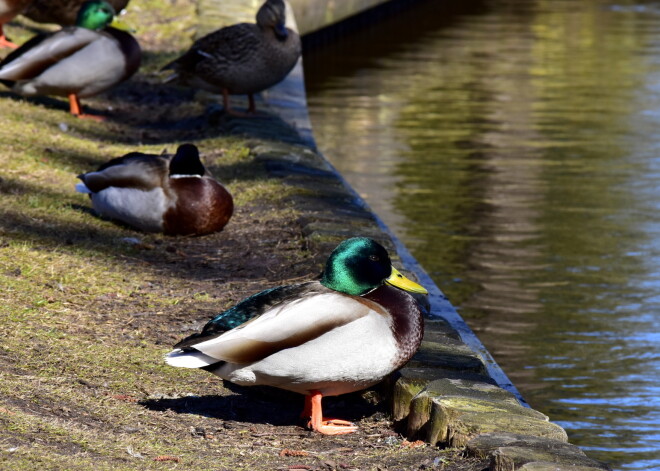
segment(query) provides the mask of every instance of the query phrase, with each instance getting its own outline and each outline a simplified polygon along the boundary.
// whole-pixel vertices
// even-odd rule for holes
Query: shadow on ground
[[[294,425],[304,425],[307,419],[301,418],[304,400],[302,395],[268,387],[241,387],[224,381],[224,386],[236,394],[231,395],[193,396],[172,399],[168,398],[143,400],[138,403],[148,409],[158,411],[170,410],[180,414],[192,414],[220,420],[224,422],[238,422],[254,424],[268,424],[281,426]],[[323,412],[326,417],[335,417],[356,422],[365,417],[372,417],[376,414],[386,414],[384,405],[371,403],[363,397],[363,393],[355,393],[334,397],[323,398]]]

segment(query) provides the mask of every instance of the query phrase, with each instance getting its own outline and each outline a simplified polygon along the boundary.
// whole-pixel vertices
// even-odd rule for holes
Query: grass
[[[202,391],[223,393],[222,383],[195,372],[166,367],[161,356],[182,332],[166,333],[172,308],[181,313],[191,308],[194,319],[204,319],[224,306],[218,294],[209,294],[210,283],[186,279],[188,275],[198,279],[197,266],[190,270],[168,267],[185,263],[187,254],[197,261],[222,248],[222,234],[203,239],[177,238],[141,234],[91,215],[87,196],[75,193],[76,174],[91,170],[108,159],[133,151],[159,153],[165,149],[173,152],[180,139],[168,139],[166,130],[151,130],[153,144],[144,143],[144,129],[111,122],[104,124],[69,117],[64,100],[53,98],[22,99],[2,91],[3,112],[0,118],[0,243],[0,334],[4,338],[0,350],[0,419],[2,423],[0,467],[15,469],[165,469],[186,462],[186,469],[209,469],[209,452],[216,468],[239,469],[241,449],[225,446],[199,454],[199,440],[193,437],[185,425],[182,431],[178,414],[147,410],[136,401],[169,397],[179,397]],[[211,170],[223,181],[235,197],[237,220],[261,218],[266,222],[283,217],[293,220],[293,212],[281,202],[286,192],[255,163],[245,140],[216,133],[212,136],[193,136]],[[173,56],[187,45],[171,41],[181,29],[188,30],[196,17],[193,2],[178,2],[176,14],[162,2],[144,1],[125,19],[130,23],[140,19],[140,42],[149,49],[140,78],[148,81],[158,66],[158,57]],[[18,42],[26,41],[34,25],[23,19],[7,28]],[[104,96],[85,102],[103,108],[112,97]],[[142,110],[129,106],[125,111],[139,121]],[[160,455],[176,455],[176,461],[153,461]],[[272,205],[277,214],[270,214],[266,205]],[[195,423],[211,420],[196,416]],[[127,238],[140,240],[138,244],[126,242]],[[229,238],[242,238],[239,230]]]
[[[363,431],[352,436],[331,438],[312,435],[296,424],[302,398],[270,391],[250,393],[228,390],[219,379],[200,372],[167,367],[162,358],[176,341],[200,328],[208,318],[255,291],[317,274],[326,255],[313,252],[299,230],[296,209],[288,202],[293,190],[272,178],[253,157],[253,147],[264,142],[258,137],[236,137],[207,119],[205,108],[189,91],[162,86],[158,68],[189,46],[197,19],[194,2],[149,0],[131,6],[125,20],[139,27],[137,35],[145,51],[144,67],[136,77],[107,94],[84,101],[95,110],[112,108],[105,124],[70,117],[65,100],[48,97],[25,99],[1,91],[0,150],[0,337],[0,468],[16,470],[129,470],[140,469],[233,470],[276,469],[299,465],[312,469],[369,469],[392,466],[396,469],[415,469],[447,454],[431,447],[407,447],[378,409],[360,396],[338,399],[336,407],[352,410]],[[198,239],[139,233],[93,215],[87,196],[74,192],[77,174],[91,170],[107,160],[134,151],[154,153],[173,152],[181,141],[195,141],[207,166],[232,192],[237,210],[223,232]],[[26,41],[38,26],[20,18],[6,28],[16,42]]]

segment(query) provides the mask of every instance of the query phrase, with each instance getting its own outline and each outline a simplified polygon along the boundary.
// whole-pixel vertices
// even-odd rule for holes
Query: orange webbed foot
[[[321,405],[322,395],[319,391],[312,391],[310,395],[305,397],[305,407],[302,414],[306,417],[311,417],[308,426],[320,433],[327,435],[336,435],[354,433],[359,429],[352,422],[340,419],[335,419],[323,418]]]
[[[358,431],[358,427],[354,425],[350,422],[344,421],[340,421],[351,425],[335,425],[336,419],[324,419],[321,423],[315,426],[310,422],[310,426],[316,431],[322,434],[327,435],[337,435],[353,433]]]
[[[107,120],[105,116],[89,114],[80,114],[76,115],[73,115],[80,119],[86,119],[95,121],[99,122],[103,122]]]
[[[103,116],[83,113],[81,104],[79,99],[76,94],[71,94],[68,96],[70,105],[70,113],[74,116],[81,119],[86,119],[93,120],[98,122],[102,122],[107,119]]]
[[[10,41],[4,35],[0,35],[0,48],[10,48],[15,49],[19,47],[18,45]]]

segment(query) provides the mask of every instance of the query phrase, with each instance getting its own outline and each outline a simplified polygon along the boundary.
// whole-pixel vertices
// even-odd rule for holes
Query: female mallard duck
[[[95,210],[103,216],[120,221],[147,232],[163,232],[169,235],[201,235],[219,231],[228,223],[233,211],[233,200],[228,191],[210,175],[201,162],[197,147],[191,144],[182,144],[174,155],[151,155],[135,152],[111,160],[94,172],[78,175],[82,182],[75,186],[79,192],[89,193]]]
[[[11,20],[25,9],[32,0],[0,0],[0,47],[18,48],[17,45],[7,39],[3,30],[3,25]]]
[[[87,0],[31,0],[29,4],[22,14],[34,21],[41,23],[53,23],[65,26],[76,25],[77,15],[82,5]],[[127,6],[129,0],[107,0],[110,5],[114,8],[115,12],[119,12]]]
[[[228,94],[247,94],[249,98],[249,113],[255,113],[254,94],[270,87],[282,81],[295,65],[301,54],[301,42],[298,34],[285,26],[285,5],[283,0],[267,0],[256,15],[256,24],[248,23],[235,24],[215,31],[197,40],[183,56],[168,64],[163,69],[173,69],[176,73],[167,80],[175,80],[182,84],[216,93],[222,93],[225,110],[231,113]]]
[[[180,341],[166,357],[166,362],[174,367],[201,368],[239,385],[268,385],[306,395],[304,415],[311,418],[309,426],[324,434],[342,434],[356,431],[357,427],[346,421],[322,418],[321,397],[338,395],[360,390],[375,384],[407,362],[417,350],[423,335],[423,322],[420,309],[411,295],[393,286],[417,293],[428,293],[423,287],[407,279],[392,267],[387,250],[370,238],[351,238],[341,243],[329,256],[321,280],[280,287],[263,291],[248,298],[209,321],[201,332]]]
[[[107,26],[112,22],[115,15],[114,9],[105,1],[93,0],[82,5],[75,27],[66,27],[57,32],[41,34],[36,36],[8,55],[0,64],[0,81],[17,93],[28,96],[37,95],[57,95],[69,97],[71,114],[80,117],[103,118],[82,114],[79,98],[92,96],[108,89],[131,76],[138,70],[141,59],[141,50],[136,40],[129,33]]]

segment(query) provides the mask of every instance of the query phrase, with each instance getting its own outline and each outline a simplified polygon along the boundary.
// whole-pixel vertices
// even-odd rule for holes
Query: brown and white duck
[[[42,95],[56,95],[69,97],[70,111],[75,116],[102,119],[96,116],[83,114],[79,98],[92,96],[102,92],[129,78],[138,70],[141,60],[141,51],[138,42],[128,33],[110,26],[115,16],[115,11],[106,1],[92,0],[82,6],[75,26],[67,27],[53,33],[39,34],[8,55],[0,64],[0,81],[16,93],[27,96]]]
[[[421,311],[413,296],[406,292],[428,293],[423,287],[407,279],[392,267],[387,251],[372,239],[359,237],[346,240],[339,244],[329,257],[320,280],[268,289],[249,297],[210,320],[201,332],[180,341],[166,357],[166,362],[172,366],[203,369],[231,382],[241,385],[269,385],[305,395],[304,415],[310,418],[310,428],[324,434],[341,434],[355,432],[358,427],[344,420],[322,418],[321,397],[339,395],[360,390],[375,384],[407,362],[419,347],[423,334],[423,323]]]
[[[78,175],[82,182],[75,186],[79,192],[90,194],[94,209],[102,216],[121,222],[146,232],[162,232],[169,235],[203,235],[222,230],[233,214],[233,199],[229,192],[211,176],[201,162],[197,147],[191,144],[182,144],[174,155],[153,155],[134,152],[107,162],[96,171]]]
[[[222,93],[225,110],[231,112],[228,95],[247,94],[249,98],[249,113],[255,113],[254,94],[262,91],[282,81],[293,68],[301,55],[301,42],[298,34],[285,26],[285,4],[283,0],[267,0],[259,10],[256,16],[256,23],[241,23],[222,28],[197,40],[184,55],[165,66],[163,70],[172,69],[175,73],[166,80],[216,93]]]

